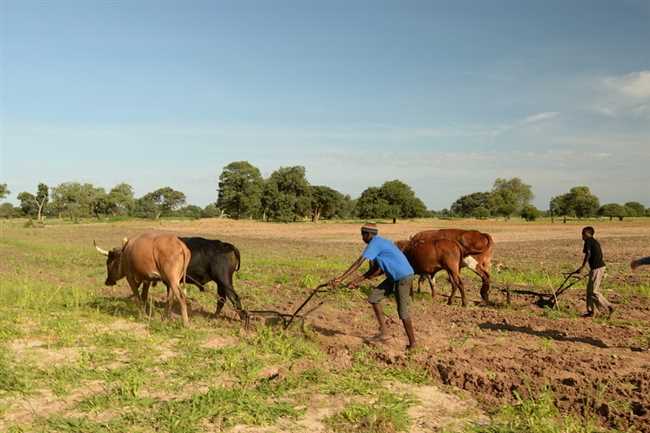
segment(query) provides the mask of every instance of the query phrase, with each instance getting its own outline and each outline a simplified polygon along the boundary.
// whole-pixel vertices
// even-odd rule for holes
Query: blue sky
[[[19,191],[33,191],[40,180],[52,186],[65,181],[89,182],[109,189],[123,180],[133,185],[138,196],[165,185],[185,192],[190,203],[204,205],[216,200],[217,177],[230,161],[247,160],[260,168],[264,177],[281,166],[304,165],[311,184],[325,184],[357,197],[363,189],[397,178],[409,183],[431,209],[447,208],[459,195],[490,189],[495,178],[517,176],[533,186],[536,206],[547,209],[549,198],[577,185],[588,185],[604,202],[637,200],[650,207],[650,0],[596,1],[391,1],[253,1],[60,1],[56,2],[0,0],[0,182],[9,184],[12,202]]]

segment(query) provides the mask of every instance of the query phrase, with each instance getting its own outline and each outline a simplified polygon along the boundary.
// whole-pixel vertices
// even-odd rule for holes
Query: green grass
[[[321,387],[321,391],[327,394],[334,395],[367,396],[386,391],[386,385],[392,381],[410,384],[421,385],[430,383],[430,378],[426,370],[414,362],[409,362],[405,365],[392,367],[383,365],[374,360],[372,349],[363,349],[354,353],[351,367],[344,369],[329,377]]]
[[[502,406],[496,413],[488,425],[471,427],[465,433],[590,433],[613,432],[613,430],[604,429],[595,422],[560,413],[555,405],[553,393],[546,391],[533,399],[519,399],[515,404]]]
[[[325,420],[326,424],[336,433],[387,433],[408,431],[410,424],[410,419],[407,412],[409,407],[416,402],[411,396],[404,394],[399,395],[387,392],[383,392],[369,403],[350,403],[341,411]]]

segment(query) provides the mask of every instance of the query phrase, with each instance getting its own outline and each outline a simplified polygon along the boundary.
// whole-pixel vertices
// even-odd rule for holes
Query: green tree
[[[348,219],[353,217],[356,204],[356,200],[354,200],[347,194],[343,196],[343,199],[340,204],[336,209],[335,213],[335,217],[341,219]]]
[[[359,198],[356,202],[355,212],[357,216],[364,219],[375,218],[386,218],[391,210],[389,202],[382,197],[380,189],[376,187],[370,187],[364,190]]]
[[[36,199],[34,195],[28,192],[22,192],[17,195],[17,198],[20,202],[19,207],[24,215],[30,217],[36,217],[38,211],[38,207],[36,204]]]
[[[142,202],[139,204],[144,204],[147,209],[152,210],[152,204],[154,209],[155,219],[159,218],[161,216],[170,216],[176,210],[186,203],[186,199],[185,194],[170,187],[163,187],[149,193],[142,197]],[[151,212],[146,212],[150,215],[151,215]]]
[[[179,216],[188,217],[194,219],[198,219],[202,217],[202,210],[199,206],[193,205],[188,205],[181,208],[174,213]]]
[[[549,213],[553,222],[555,217],[568,216],[569,212],[569,206],[568,202],[569,194],[564,194],[558,196],[552,197],[549,204]]]
[[[370,187],[363,191],[356,204],[355,213],[362,218],[405,218],[422,217],[426,215],[426,207],[422,201],[417,197],[411,187],[403,182],[398,180],[386,181],[381,187]]]
[[[640,203],[635,201],[630,201],[632,202],[628,202],[624,205],[627,211],[627,216],[634,217],[640,217],[644,216],[646,210],[643,204]]]
[[[158,219],[160,216],[160,207],[154,200],[152,196],[146,195],[135,200],[134,204],[133,215],[141,218]]]
[[[116,215],[117,213],[117,206],[115,202],[111,200],[110,194],[107,194],[103,188],[96,188],[96,193],[92,203],[92,212],[97,219],[101,216]]]
[[[97,206],[100,198],[105,196],[106,194],[103,188],[98,188],[89,183],[65,182],[52,189],[52,206],[59,216],[67,216],[75,220],[81,217],[86,217],[96,215],[99,210]]]
[[[7,187],[7,184],[5,183],[1,184],[0,185],[0,200],[1,200],[7,197],[10,193],[10,192]]]
[[[451,207],[451,212],[455,215],[465,217],[473,216],[476,217],[488,217],[490,214],[489,209],[491,205],[491,194],[487,192],[477,192],[462,196],[453,203]],[[486,211],[488,215],[485,215]]]
[[[11,203],[3,203],[1,204],[0,205],[0,218],[13,218],[21,216],[21,212],[20,208],[18,208],[14,207]]]
[[[501,178],[497,178],[494,183],[490,198],[492,211],[496,214],[509,218],[514,214],[520,214],[524,206],[530,203],[534,196],[530,185],[524,184],[520,178],[516,177],[508,180]]]
[[[264,184],[261,174],[258,168],[245,161],[237,161],[229,164],[224,168],[219,178],[218,191],[217,207],[223,210],[231,217],[237,219],[248,217],[255,217],[261,214],[261,200]]]
[[[569,192],[570,197],[569,200],[573,208],[576,217],[580,218],[584,218],[596,215],[597,212],[600,206],[599,200],[596,196],[592,194],[589,188],[585,186],[578,186],[572,188]]]
[[[529,221],[533,221],[540,217],[541,213],[534,205],[528,204],[522,208],[521,212],[521,216],[524,220]]]
[[[470,215],[471,216],[478,219],[485,219],[489,217],[490,213],[489,209],[483,206],[480,206],[473,209]]]
[[[344,197],[341,193],[327,186],[311,186],[311,218],[313,222],[317,222],[321,218],[326,219],[330,219],[334,217],[338,209],[343,205]]]
[[[219,217],[221,216],[221,212],[219,208],[213,203],[207,205],[202,209],[201,216],[203,218],[212,218]]]
[[[615,217],[622,221],[627,214],[627,209],[623,206],[619,204],[615,203],[610,203],[602,206],[598,209],[598,214],[602,216],[609,217],[610,221]]]
[[[384,183],[380,188],[380,194],[382,198],[388,202],[391,207],[390,213],[393,218],[401,217],[402,218],[411,218],[424,216],[426,212],[426,207],[422,201],[417,197],[411,187],[405,183],[399,180],[392,180]]]
[[[553,216],[575,216],[581,218],[595,216],[600,206],[599,200],[596,196],[592,194],[589,188],[585,186],[577,186],[570,189],[569,193],[558,196],[552,198],[550,204],[550,211]]]
[[[20,202],[21,202],[20,207],[25,215],[29,216],[36,217],[38,221],[42,221],[44,212],[49,200],[49,189],[47,185],[43,183],[38,183],[36,195],[26,192],[21,192],[17,197]]]
[[[301,166],[295,166],[291,167],[283,167],[273,172],[267,181],[265,182],[262,199],[262,203],[266,219],[285,222],[295,221],[300,218],[304,218],[310,214],[311,210],[311,188],[305,176],[305,169]]]
[[[113,204],[113,213],[121,215],[132,215],[134,210],[135,204],[134,192],[132,186],[126,183],[120,183],[111,189],[108,194],[108,201]]]

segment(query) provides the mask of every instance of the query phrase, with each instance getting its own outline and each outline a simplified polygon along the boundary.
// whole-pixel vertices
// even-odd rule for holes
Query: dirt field
[[[0,295],[4,330],[0,342],[7,351],[0,365],[10,371],[0,375],[0,428],[27,431],[86,431],[90,428],[111,431],[221,431],[339,431],[336,415],[348,402],[376,407],[374,386],[397,396],[405,389],[415,396],[407,411],[411,430],[464,429],[473,423],[484,424],[498,406],[551,392],[560,411],[605,428],[650,432],[650,268],[631,274],[629,259],[650,254],[650,221],[593,222],[609,269],[603,291],[616,308],[612,318],[584,318],[584,283],[562,296],[559,310],[538,308],[531,297],[512,296],[510,305],[500,288],[519,286],[549,293],[561,280],[560,272],[575,269],[581,262],[580,225],[491,221],[414,221],[380,225],[380,235],[397,241],[423,229],[447,227],[475,228],[492,234],[496,242],[490,307],[479,304],[479,280],[465,269],[463,276],[471,302],[469,308],[445,304],[449,286],[439,275],[440,291],[433,302],[425,287],[411,306],[420,349],[410,355],[404,355],[405,337],[392,300],[384,303],[390,322],[391,339],[385,344],[370,343],[366,338],[376,332],[371,309],[364,300],[370,284],[355,292],[339,291],[314,300],[313,306],[325,302],[307,318],[304,333],[296,326],[287,343],[267,334],[261,320],[253,319],[253,330],[243,331],[234,311],[227,307],[222,318],[213,319],[214,294],[201,294],[192,287],[192,328],[182,331],[175,321],[139,318],[125,281],[110,289],[102,286],[105,275],[104,260],[91,249],[93,239],[106,248],[119,245],[121,239],[151,228],[226,240],[240,247],[243,265],[234,284],[246,308],[292,311],[318,283],[342,272],[363,250],[358,223],[270,224],[249,221],[201,220],[152,222],[146,221],[92,224],[54,224],[41,228],[24,228],[18,223],[3,223],[0,263]],[[198,395],[202,403],[212,396],[216,379],[202,370],[191,377],[177,365],[184,350],[203,362],[205,354],[225,356],[224,348],[246,341],[260,361],[248,383],[236,367],[218,364],[220,389],[234,389],[229,381],[240,384],[245,392],[260,391],[259,380],[300,377],[311,384],[279,394],[262,395],[280,404],[285,397],[293,399],[295,416],[277,409],[279,418],[251,420],[245,417],[229,422],[206,415],[185,429],[168,427],[162,414],[172,405]],[[335,376],[360,370],[360,364],[377,376],[389,371],[407,379],[368,384],[369,391],[353,392],[331,377],[308,382],[303,372],[317,368]],[[138,338],[157,348],[153,358],[143,357],[157,373],[139,381],[117,374],[139,354],[137,344],[116,343],[116,335],[128,340]],[[118,414],[138,409],[157,415],[137,421]],[[158,377],[174,382],[173,388],[151,387]],[[114,394],[111,382],[130,385]],[[110,341],[111,352],[100,356],[98,350]],[[310,345],[299,355],[293,354],[301,344]],[[80,366],[78,370],[61,369],[71,363]],[[413,379],[412,371],[423,372],[421,380]],[[181,418],[185,406],[173,406]],[[97,374],[81,373],[88,365]],[[165,293],[159,289],[154,295],[160,301]],[[52,290],[51,301],[42,293]],[[360,363],[359,353],[369,358]]]

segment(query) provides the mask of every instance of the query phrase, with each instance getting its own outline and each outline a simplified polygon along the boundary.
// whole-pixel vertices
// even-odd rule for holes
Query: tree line
[[[386,181],[380,186],[367,187],[356,200],[326,185],[311,185],[306,178],[305,168],[301,166],[280,167],[265,179],[258,168],[246,161],[235,161],[225,166],[218,179],[216,202],[203,207],[187,204],[185,194],[168,186],[162,187],[136,198],[132,186],[122,182],[108,191],[88,183],[66,182],[51,188],[40,182],[34,192],[23,191],[17,195],[19,207],[6,202],[0,205],[0,217],[14,217],[25,216],[42,221],[44,216],[77,219],[87,217],[133,217],[157,219],[161,217],[227,217],[235,219],[254,219],[285,222],[328,219],[390,219],[434,216],[443,217],[468,217],[481,218],[518,216],[530,221],[542,216],[562,218],[572,217],[583,218],[599,216],[622,219],[626,217],[650,216],[650,209],[635,201],[622,204],[608,203],[601,206],[598,198],[585,186],[575,186],[566,193],[551,198],[548,210],[541,211],[531,204],[534,195],[530,186],[517,177],[509,179],[497,178],[489,191],[476,192],[459,197],[449,208],[438,212],[428,210],[409,185],[399,180]],[[10,194],[6,184],[0,184],[0,200]]]
[[[587,186],[576,186],[570,189],[567,193],[552,197],[547,211],[541,211],[531,204],[533,197],[532,188],[517,177],[510,179],[496,179],[491,190],[487,192],[476,192],[462,196],[454,202],[449,210],[442,210],[442,215],[447,216],[485,218],[501,216],[507,218],[518,216],[530,221],[542,216],[557,217],[565,219],[568,217],[585,218],[600,216],[623,220],[624,217],[635,217],[650,216],[650,208],[646,209],[643,204],[633,201],[622,204],[608,203],[601,206],[599,198],[593,194]]]
[[[235,219],[245,218],[284,222],[308,220],[362,218],[404,218],[423,217],[428,215],[426,206],[415,194],[410,186],[398,180],[389,181],[378,187],[367,188],[357,200],[326,185],[311,185],[306,178],[305,168],[301,166],[281,167],[264,180],[259,169],[246,161],[238,161],[227,164],[219,177],[217,192],[217,201],[203,208],[186,203],[185,194],[170,187],[161,187],[136,199],[132,185],[120,183],[108,191],[89,183],[66,182],[54,187],[39,182],[35,192],[23,191],[16,196],[20,204],[15,207],[9,203],[0,204],[0,217],[16,217],[25,216],[42,221],[45,216],[74,219],[91,217],[122,216],[158,219],[162,217],[227,217]],[[6,197],[10,192],[5,184],[0,184],[0,199]]]
[[[104,188],[95,186],[89,183],[65,182],[51,188],[42,182],[38,184],[35,193],[25,191],[16,195],[20,205],[15,207],[9,203],[3,203],[0,207],[0,216],[7,217],[27,216],[42,221],[45,216],[63,218],[69,218],[75,220],[86,217],[121,216],[152,218],[158,218],[162,216],[210,216],[210,206],[203,208],[191,205],[185,205],[186,199],[185,194],[170,187],[161,187],[136,199],[132,186],[126,183],[120,183],[107,192]],[[9,192],[5,183],[0,188],[0,198],[4,198]],[[212,214],[216,215],[216,208]]]
[[[224,168],[219,178],[216,207],[226,215],[234,219],[249,218],[287,222],[308,219],[312,221],[337,218],[345,219],[354,217],[365,218],[410,218],[427,216],[427,209],[423,202],[417,197],[410,186],[399,180],[388,181],[379,187],[368,187],[357,200],[326,185],[311,185],[306,178],[305,168],[301,166],[281,167],[264,180],[259,169],[246,161],[237,161],[229,164]]]

